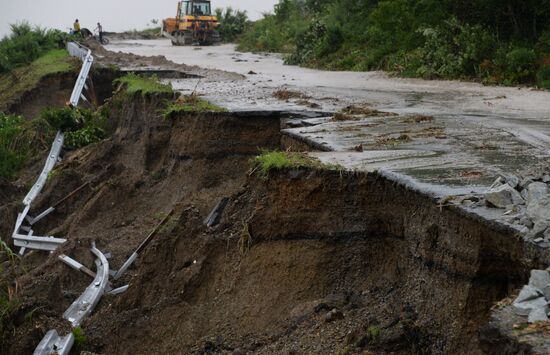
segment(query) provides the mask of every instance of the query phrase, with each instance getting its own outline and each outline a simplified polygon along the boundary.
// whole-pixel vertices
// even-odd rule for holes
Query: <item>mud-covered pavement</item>
[[[284,131],[286,135],[329,152],[314,154],[323,161],[340,164],[351,169],[371,171],[376,170],[388,171],[412,182],[424,191],[440,197],[485,191],[498,175],[520,174],[537,166],[545,166],[550,153],[550,92],[526,88],[487,87],[474,83],[393,78],[384,73],[329,72],[284,65],[280,54],[237,53],[233,45],[202,47],[173,47],[168,40],[123,41],[114,43],[107,49],[147,56],[161,55],[174,62],[227,71],[243,75],[244,79],[230,78],[222,80],[212,78],[171,80],[173,87],[185,93],[198,92],[217,104],[236,111],[251,109],[300,110],[334,112],[350,105],[365,106],[400,115],[385,117],[357,117],[336,122],[330,117],[300,120],[295,126]],[[301,93],[302,97],[280,100],[272,96],[273,92],[282,89]],[[482,211],[486,217],[495,218],[504,211]]]

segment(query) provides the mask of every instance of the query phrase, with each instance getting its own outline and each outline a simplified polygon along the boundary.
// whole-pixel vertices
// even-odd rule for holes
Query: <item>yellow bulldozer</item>
[[[218,22],[217,17],[212,15],[211,2],[202,0],[198,1],[188,0],[190,1],[179,1],[178,4],[176,17],[163,20],[162,27],[162,35],[170,39],[173,45],[179,46],[188,45],[211,45],[220,42],[220,36],[216,29]]]

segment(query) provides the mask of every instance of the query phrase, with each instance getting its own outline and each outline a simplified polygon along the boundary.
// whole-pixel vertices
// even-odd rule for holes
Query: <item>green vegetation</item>
[[[367,330],[366,335],[366,340],[368,344],[376,344],[380,339],[381,331],[379,327],[374,326],[370,326]]]
[[[132,96],[139,92],[143,96],[160,93],[171,94],[173,93],[172,87],[168,84],[162,84],[156,76],[146,76],[138,75],[131,73],[116,80],[116,82],[124,85],[128,95]]]
[[[106,113],[82,109],[61,108],[44,110],[40,118],[28,120],[20,116],[4,114],[0,112],[0,177],[8,179],[14,178],[30,159],[38,154],[47,150],[50,146],[56,130],[60,129],[65,132],[65,147],[79,148],[106,138]]]
[[[74,58],[69,57],[68,53],[63,49],[55,49],[47,52],[30,64],[16,68],[7,73],[0,74],[0,110],[6,110],[13,101],[24,93],[36,87],[42,78],[48,75],[73,71],[77,69],[77,65]]]
[[[260,170],[262,174],[266,175],[271,171],[275,170],[300,168],[309,167],[332,170],[340,170],[342,167],[335,165],[324,164],[317,160],[301,152],[279,151],[265,151],[261,154],[253,159],[256,164],[256,169]]]
[[[466,2],[449,0],[279,0],[272,14],[266,14],[239,37],[239,51],[270,51],[286,53],[286,63],[333,70],[353,70],[358,71],[383,69],[410,77],[478,80],[488,84],[533,84],[550,89],[550,0],[500,0],[475,0]]]
[[[57,30],[48,30],[38,27],[33,27],[25,21],[21,23],[11,25],[11,34],[0,40],[0,73],[5,73],[10,71],[15,68],[32,62],[51,50],[63,48],[70,35]]]
[[[248,17],[246,11],[233,10],[230,6],[224,9],[218,8],[215,12],[219,24],[217,29],[223,42],[234,42],[238,36],[242,34],[249,25]]]
[[[18,257],[1,238],[0,241],[0,334],[4,333],[9,326],[8,322],[10,315],[20,302],[13,293],[13,288],[10,292],[10,281],[13,280],[16,272],[16,264],[18,260]]]
[[[74,337],[74,343],[75,347],[79,350],[82,350],[88,341],[82,328],[81,327],[77,327],[72,330],[72,333]]]
[[[95,111],[84,109],[58,108],[60,109],[47,109],[43,111],[42,118],[49,123],[50,126],[56,130],[60,130],[66,133],[65,136],[64,146],[72,148],[80,148],[99,141],[106,137],[106,127],[107,119],[105,113],[100,111]]]
[[[48,147],[54,135],[54,131],[44,119],[38,119],[29,121],[19,116],[11,115],[6,115],[0,112],[0,177],[9,179],[14,177],[19,170],[23,167],[26,161]]]
[[[175,114],[182,113],[187,113],[220,112],[226,112],[227,109],[213,104],[207,101],[200,98],[197,95],[194,94],[186,96],[182,96],[173,103],[169,104],[163,111],[163,115],[167,120]]]

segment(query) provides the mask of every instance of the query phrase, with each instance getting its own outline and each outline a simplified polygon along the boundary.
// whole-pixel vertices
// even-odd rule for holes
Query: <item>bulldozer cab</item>
[[[178,18],[183,18],[186,16],[211,16],[212,12],[211,11],[211,5],[210,1],[181,1],[179,4],[178,14]]]

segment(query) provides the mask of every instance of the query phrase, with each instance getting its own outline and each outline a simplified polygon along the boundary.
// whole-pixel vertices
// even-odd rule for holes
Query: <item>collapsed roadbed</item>
[[[158,113],[174,98],[170,95],[125,95],[121,91],[108,102],[111,137],[101,142],[66,154],[58,170],[34,204],[37,211],[42,211],[85,184],[83,190],[67,199],[47,218],[36,226],[47,235],[64,235],[68,240],[50,255],[30,251],[22,260],[28,272],[17,280],[18,306],[9,314],[8,330],[1,334],[1,353],[31,353],[49,329],[68,332],[61,315],[86,288],[90,280],[56,260],[62,255],[70,255],[92,269],[91,242],[112,255],[108,265],[120,268],[147,235],[160,221],[165,221],[154,240],[115,286],[130,285],[126,293],[104,299],[82,326],[88,341],[78,344],[79,349],[107,353],[193,353],[300,353],[359,353],[366,350],[381,353],[487,353],[544,352],[546,348],[519,342],[498,327],[488,327],[493,307],[513,295],[528,279],[530,270],[549,266],[549,250],[526,242],[516,230],[455,205],[449,205],[412,187],[409,183],[378,172],[352,172],[333,167],[315,166],[264,171],[250,162],[262,150],[317,150],[303,141],[298,144],[281,133],[289,115],[281,112],[213,113],[179,112],[167,118]],[[219,222],[205,226],[205,219],[224,197],[228,199]],[[2,208],[7,224],[15,224],[15,203]],[[15,201],[22,191],[6,188],[6,201]],[[544,340],[549,330],[541,329],[539,333]]]

